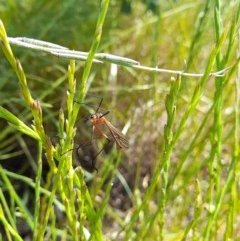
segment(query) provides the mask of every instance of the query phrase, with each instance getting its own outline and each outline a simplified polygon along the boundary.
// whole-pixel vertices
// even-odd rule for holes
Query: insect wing
[[[115,140],[117,144],[117,148],[119,149],[124,148],[128,148],[129,146],[128,141],[124,135],[115,127],[108,121],[105,118],[105,122],[112,135]]]

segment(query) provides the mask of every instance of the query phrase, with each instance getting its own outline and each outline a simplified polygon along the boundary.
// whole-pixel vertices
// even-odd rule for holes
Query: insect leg
[[[95,113],[98,113],[100,107],[103,101],[103,98],[101,98],[100,102],[97,108]]]

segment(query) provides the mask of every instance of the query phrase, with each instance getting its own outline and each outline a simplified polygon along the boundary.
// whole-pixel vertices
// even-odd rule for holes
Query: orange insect
[[[92,144],[93,139],[95,139],[102,136],[106,138],[109,143],[111,141],[107,135],[105,134],[101,128],[101,125],[106,125],[109,130],[112,136],[116,143],[117,147],[117,149],[125,149],[129,147],[129,144],[127,139],[125,135],[124,135],[114,126],[104,117],[110,112],[108,111],[103,114],[98,112],[102,103],[103,99],[101,97],[101,100],[95,112],[95,114],[91,114],[87,120],[85,121],[89,121],[92,123],[93,127],[90,141],[87,142],[89,143],[83,146],[82,145],[77,148],[77,153],[79,157],[79,155],[78,150],[81,148]],[[105,146],[102,147],[102,148],[95,156],[92,160],[84,160],[80,161],[81,166],[85,169],[90,172],[92,172],[95,170],[97,170],[95,166],[95,162],[96,158],[103,150]],[[93,137],[96,131],[98,133],[97,137]]]
[[[127,138],[114,126],[104,117],[110,112],[108,111],[103,114],[102,113],[98,113],[100,107],[102,103],[103,99],[102,98],[97,109],[96,110],[95,114],[91,114],[89,118],[86,121],[90,120],[93,125],[93,129],[91,139],[92,142],[93,138],[93,137],[95,130],[98,132],[99,136],[104,136],[110,143],[110,140],[106,134],[101,130],[100,126],[102,125],[106,125],[115,141],[118,149],[124,148],[128,148],[129,145],[128,142]]]

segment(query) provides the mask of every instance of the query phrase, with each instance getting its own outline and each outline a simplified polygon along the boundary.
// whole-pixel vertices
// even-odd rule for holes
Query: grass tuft
[[[0,24],[1,61],[0,136],[0,240],[7,240],[161,240],[239,240],[239,157],[239,110],[240,106],[239,55],[239,19],[240,1],[171,1],[152,4],[147,1],[136,1],[132,3],[104,0],[100,4],[95,1],[69,1],[63,4],[54,0],[35,3],[28,1],[0,6],[4,10]],[[119,150],[104,125],[99,126],[111,140],[109,144],[102,136],[94,136],[91,145],[82,145],[91,139],[92,127],[85,121],[87,116],[96,112],[100,97],[104,99],[99,112],[108,113],[105,117],[128,137],[129,145],[128,150]],[[103,148],[96,161],[97,172],[89,173],[80,165]]]

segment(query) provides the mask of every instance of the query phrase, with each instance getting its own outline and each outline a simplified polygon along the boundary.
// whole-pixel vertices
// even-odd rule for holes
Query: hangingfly
[[[127,139],[125,135],[124,135],[114,126],[104,117],[110,112],[108,111],[103,114],[98,112],[102,103],[103,99],[101,99],[97,109],[96,108],[95,114],[91,114],[85,121],[89,121],[91,122],[93,126],[92,131],[91,138],[88,142],[87,146],[92,144],[93,140],[98,138],[102,136],[106,138],[109,143],[110,141],[109,137],[105,134],[101,128],[102,125],[105,125],[109,130],[113,138],[116,143],[118,151],[120,149],[125,149],[129,147],[129,144]],[[92,160],[81,160],[80,162],[82,167],[88,171],[92,173],[95,169],[97,172],[97,168],[95,166],[96,157],[102,152],[105,146],[103,146],[99,152],[94,156]],[[80,149],[87,145],[80,145],[77,149],[77,153],[79,156],[78,151]],[[95,134],[97,131],[97,137]]]
[[[117,145],[117,149],[125,148],[125,150],[129,146],[127,138],[114,126],[107,120],[104,116],[110,112],[106,112],[105,114],[98,113],[94,114],[91,115],[88,120],[92,122],[93,126],[93,128],[91,140],[93,139],[93,135],[96,129],[97,133],[98,131],[99,136],[104,136],[110,143],[110,140],[106,134],[100,129],[100,125],[106,125],[110,132]]]

